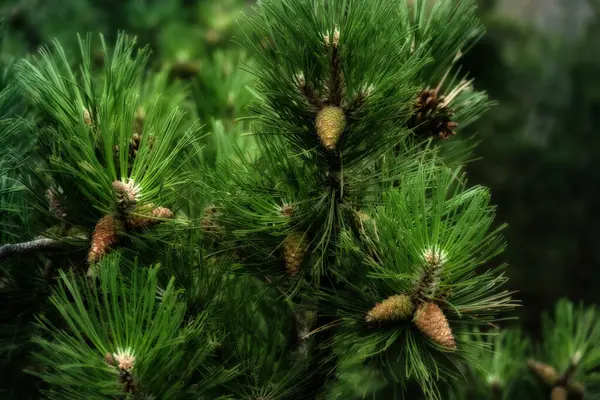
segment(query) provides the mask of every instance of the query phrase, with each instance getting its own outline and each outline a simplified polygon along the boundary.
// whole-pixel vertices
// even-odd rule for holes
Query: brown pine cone
[[[456,349],[456,343],[448,322],[440,307],[433,303],[423,303],[417,310],[415,313],[415,318],[413,321],[417,328],[425,335],[435,342],[442,346],[452,349]]]
[[[121,225],[118,220],[112,216],[108,215],[101,218],[96,225],[92,238],[91,245],[88,255],[88,262],[91,264],[98,262],[115,246],[118,241],[118,236],[122,229]]]
[[[409,296],[402,294],[394,295],[377,304],[366,314],[366,322],[387,322],[404,320],[411,316],[414,308],[414,306]]]

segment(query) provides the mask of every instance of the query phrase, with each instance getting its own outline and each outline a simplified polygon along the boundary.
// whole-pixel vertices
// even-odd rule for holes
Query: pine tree
[[[488,348],[505,349],[521,361],[530,348],[518,332],[493,330],[518,303],[507,288],[503,264],[489,267],[505,245],[488,188],[468,184],[461,165],[469,159],[470,144],[452,144],[492,104],[459,69],[458,61],[483,32],[473,1],[335,0],[261,0],[234,29],[229,11],[237,2],[108,3],[66,1],[64,11],[85,6],[96,14],[96,33],[48,40],[62,20],[41,22],[40,11],[28,3],[16,9],[6,33],[20,23],[28,26],[26,42],[42,49],[11,64],[0,90],[0,146],[11,149],[0,157],[0,228],[2,373],[14,383],[5,390],[8,398],[95,399],[191,399],[442,398],[465,395],[462,375],[474,382],[475,392],[507,397],[513,393],[565,393],[596,389],[596,314],[560,302],[555,321],[548,321],[546,345],[529,365],[564,373],[549,383],[512,386],[527,367],[492,355]],[[236,31],[236,49],[222,45]],[[16,46],[21,40],[9,34],[9,44]],[[135,38],[116,29],[136,32]]]

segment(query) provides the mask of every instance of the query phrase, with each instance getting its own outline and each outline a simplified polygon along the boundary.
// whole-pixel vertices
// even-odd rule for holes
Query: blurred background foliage
[[[600,159],[600,136],[596,133],[600,119],[600,56],[597,51],[600,43],[600,2],[596,0],[480,0],[480,14],[487,27],[487,34],[464,59],[464,66],[472,74],[479,89],[487,90],[498,105],[479,121],[475,129],[481,142],[476,151],[477,160],[469,165],[468,170],[471,180],[491,187],[494,202],[498,207],[498,221],[508,222],[508,249],[502,256],[509,265],[510,285],[518,291],[524,306],[519,310],[520,324],[533,334],[539,329],[540,314],[561,296],[596,304],[599,299],[596,284],[600,275],[600,230],[594,221],[600,221],[599,173],[596,168]]]

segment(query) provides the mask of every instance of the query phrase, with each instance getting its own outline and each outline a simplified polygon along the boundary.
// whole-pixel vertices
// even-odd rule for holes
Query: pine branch
[[[70,245],[63,240],[60,240],[48,238],[39,238],[26,242],[17,243],[11,244],[7,244],[0,246],[0,261],[4,260],[13,255],[18,254],[23,254],[39,252],[49,250],[56,250]],[[81,236],[69,238],[67,239],[85,239]]]

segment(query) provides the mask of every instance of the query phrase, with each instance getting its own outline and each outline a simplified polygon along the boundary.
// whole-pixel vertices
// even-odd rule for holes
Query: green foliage
[[[408,117],[410,104],[417,89],[415,77],[425,61],[420,52],[411,54],[406,30],[401,29],[401,24],[388,23],[401,7],[400,2],[378,1],[371,2],[357,2],[350,6],[344,1],[330,3],[313,2],[262,1],[259,13],[251,20],[252,36],[248,35],[246,45],[255,57],[257,66],[251,71],[257,76],[256,88],[261,100],[250,109],[261,123],[257,133],[282,135],[293,145],[296,151],[308,157],[307,163],[314,163],[322,168],[327,166],[328,156],[314,130],[315,109],[307,101],[340,104],[351,109],[354,97],[366,97],[363,105],[349,116],[348,130],[342,136],[338,147],[344,170],[356,172],[391,148],[407,132],[402,123]],[[339,53],[340,65],[332,72],[332,44],[327,42],[339,34]],[[343,74],[343,84],[333,92],[332,84],[337,78],[331,74]],[[315,93],[308,100],[298,86],[306,86],[306,92]]]
[[[467,368],[464,375],[466,379],[454,383],[454,390],[448,394],[454,399],[510,399],[531,396],[525,393],[533,393],[530,376],[524,359],[531,349],[531,343],[519,328],[509,328],[498,331],[483,332],[476,328],[470,333],[466,333],[475,342],[482,344],[477,353],[477,358],[482,362],[482,369]]]
[[[497,226],[488,188],[468,185],[460,164],[469,158],[471,139],[442,146],[439,141],[466,131],[492,104],[458,65],[482,32],[473,1],[445,2],[390,0],[261,0],[238,27],[233,16],[242,1],[78,2],[68,0],[49,22],[41,17],[53,4],[52,0],[37,9],[27,2],[8,22],[8,33],[25,24],[24,37],[10,36],[10,47],[23,41],[35,49],[58,31],[54,44],[18,62],[0,82],[0,144],[12,149],[0,157],[0,212],[10,217],[0,231],[1,293],[0,332],[11,338],[2,341],[2,372],[25,387],[5,391],[10,397],[172,399],[445,398],[445,387],[451,385],[451,398],[511,398],[549,390],[522,383],[529,343],[519,331],[491,331],[515,305],[499,255],[504,249],[503,225]],[[575,380],[595,391],[597,316],[560,304],[549,335],[537,358],[560,370],[581,362]],[[73,31],[85,20],[98,35],[64,39],[60,26],[74,9],[95,14],[73,23]],[[246,51],[225,46],[234,32]],[[76,245],[75,251],[63,250],[64,241]]]
[[[439,396],[434,381],[447,375],[455,377],[456,363],[460,360],[474,367],[480,363],[475,354],[479,342],[461,333],[494,320],[497,313],[511,309],[514,305],[509,292],[497,290],[506,280],[501,267],[473,274],[479,267],[502,250],[503,243],[498,230],[490,230],[494,215],[489,203],[489,191],[477,186],[467,189],[459,171],[423,168],[401,180],[399,189],[385,193],[382,205],[366,210],[363,225],[363,245],[353,245],[352,233],[348,232],[344,237],[355,259],[347,263],[343,288],[325,294],[325,298],[340,325],[339,335],[344,339],[338,349],[340,359],[360,352],[366,360],[376,358],[383,369],[392,364],[391,372],[399,382],[415,378],[422,384],[427,395]],[[449,321],[452,332],[457,336],[457,351],[451,351],[424,337],[410,320],[378,325],[365,318],[368,312],[378,303],[395,294],[408,294],[413,302],[426,301],[438,303]],[[427,271],[426,266],[431,252],[439,256],[439,271]],[[451,363],[445,366],[439,361],[447,357]]]
[[[512,327],[498,331],[482,332],[478,329],[466,334],[483,344],[477,355],[483,365],[483,370],[477,370],[463,365],[465,380],[454,381],[447,395],[453,399],[509,399],[518,398],[547,399],[555,386],[568,386],[571,398],[590,398],[594,399],[598,397],[598,385],[597,366],[599,365],[597,348],[600,338],[598,331],[600,324],[596,308],[581,304],[577,305],[564,297],[557,302],[553,313],[544,315],[542,323],[542,337],[537,340],[531,340],[520,328]]]
[[[148,55],[146,49],[133,54],[134,42],[121,35],[113,51],[109,51],[104,42],[102,46],[105,57],[104,75],[99,83],[93,78],[91,69],[90,38],[81,41],[82,64],[79,79],[72,69],[62,47],[55,42],[56,56],[42,49],[38,67],[26,60],[18,66],[20,86],[29,99],[44,113],[49,125],[40,139],[48,150],[49,171],[56,186],[71,192],[65,195],[61,202],[68,210],[79,210],[77,206],[69,207],[82,197],[91,202],[90,206],[102,215],[116,212],[111,182],[118,181],[126,183],[133,181],[139,192],[138,201],[141,205],[148,204],[158,205],[171,204],[181,195],[186,184],[185,171],[179,169],[185,160],[185,149],[193,148],[198,138],[198,127],[193,125],[186,130],[182,129],[183,114],[175,108],[167,114],[162,112],[159,101],[152,101],[144,120],[144,133],[135,158],[129,152],[136,114],[139,104],[141,74]],[[89,215],[76,214],[71,217],[80,223],[90,219]],[[91,219],[95,223],[97,216]]]
[[[113,253],[102,262],[97,285],[70,273],[62,273],[55,291],[49,300],[62,316],[62,326],[56,326],[42,316],[40,323],[51,339],[40,336],[33,340],[41,347],[32,357],[42,369],[34,372],[50,385],[47,394],[50,398],[103,398],[128,393],[136,398],[151,396],[158,398],[186,398],[206,395],[212,387],[222,383],[223,378],[232,374],[217,374],[218,366],[211,366],[210,355],[218,345],[218,339],[210,329],[206,314],[200,313],[193,320],[185,321],[186,305],[181,292],[175,288],[173,279],[165,288],[158,285],[158,267],[145,269],[136,264],[128,277],[123,276],[119,271],[120,256]]]
[[[542,343],[537,350],[538,358],[555,368],[559,373],[566,372],[573,363],[575,370],[570,379],[581,382],[590,393],[598,393],[600,382],[600,377],[597,368],[600,363],[600,350],[598,346],[600,339],[600,321],[598,313],[595,307],[586,307],[582,304],[577,305],[566,299],[562,299],[557,302],[554,315],[545,314],[542,321]]]

